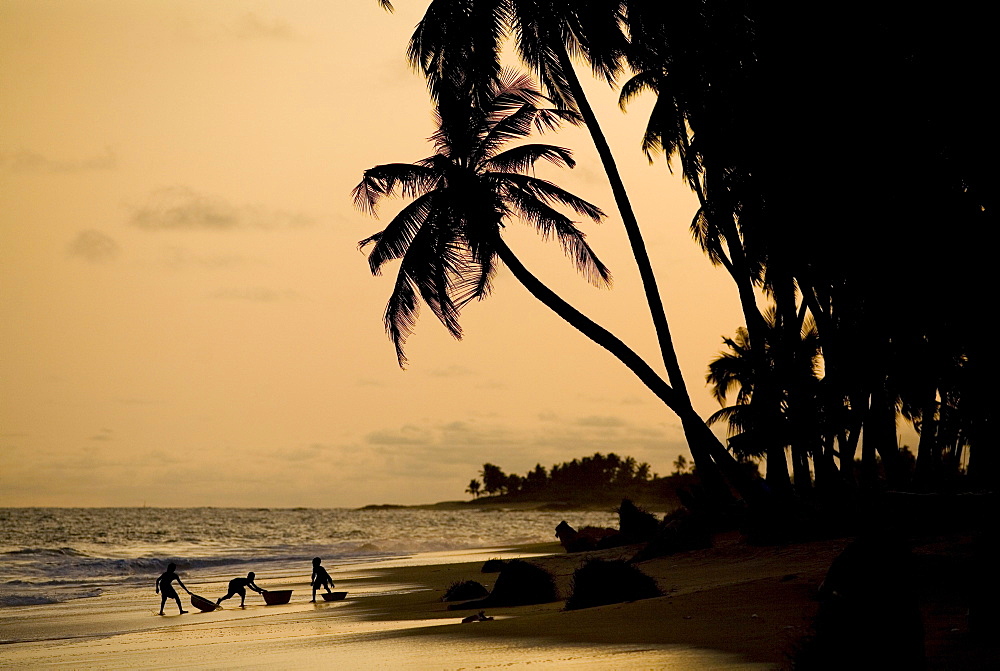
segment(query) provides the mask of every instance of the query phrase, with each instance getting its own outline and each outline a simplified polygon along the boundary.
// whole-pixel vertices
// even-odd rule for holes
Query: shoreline
[[[774,546],[749,546],[733,534],[722,534],[711,548],[655,558],[637,565],[656,580],[666,596],[567,612],[562,601],[537,605],[486,609],[493,621],[462,624],[461,619],[475,610],[451,610],[441,599],[449,584],[472,579],[491,587],[497,576],[481,572],[485,559],[525,557],[553,574],[562,600],[570,593],[573,571],[589,558],[630,558],[636,546],[567,555],[556,542],[422,554],[328,567],[339,589],[349,592],[346,601],[309,603],[308,572],[305,566],[289,565],[258,579],[265,589],[295,589],[291,604],[266,607],[258,595],[248,594],[246,607],[177,616],[175,604],[167,604],[167,617],[154,616],[159,603],[150,586],[125,588],[96,597],[57,604],[0,609],[0,629],[4,643],[0,668],[254,668],[311,669],[335,664],[350,669],[492,669],[525,667],[623,670],[704,668],[742,670],[788,668],[796,645],[809,633],[818,605],[815,593],[831,562],[850,540],[835,539]],[[997,656],[982,660],[963,650],[968,630],[962,605],[941,600],[924,606],[928,668],[988,668]],[[223,576],[189,582],[192,592],[213,595],[225,586]]]
[[[556,513],[561,512],[613,512],[622,500],[594,502],[556,501],[512,501],[475,499],[477,500],[464,500],[444,501],[426,504],[368,504],[354,510],[471,510],[469,509],[519,512],[523,511],[546,512]],[[649,512],[661,514],[670,512],[676,508],[663,502],[635,501],[636,505]]]

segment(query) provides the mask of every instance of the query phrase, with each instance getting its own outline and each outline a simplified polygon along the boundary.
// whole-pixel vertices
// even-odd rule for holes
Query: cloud
[[[135,208],[131,218],[132,225],[147,231],[182,230],[215,230],[300,228],[314,223],[312,219],[300,213],[269,209],[258,205],[235,206],[221,198],[199,193],[189,188],[178,186],[159,189],[151,193],[145,205]]]
[[[0,163],[7,163],[12,172],[69,174],[105,170],[111,170],[117,168],[117,157],[111,149],[107,148],[103,154],[79,159],[56,159],[25,149],[18,149],[12,156],[0,158]]]
[[[395,430],[385,430],[373,432],[366,435],[364,439],[366,443],[378,445],[424,445],[434,443],[434,438],[430,431],[410,425],[407,425]]]
[[[120,246],[113,238],[97,230],[84,230],[79,233],[68,246],[69,255],[97,264],[113,262],[120,254]]]
[[[328,456],[331,449],[329,445],[318,443],[313,443],[308,445],[283,451],[278,456],[283,460],[293,462],[313,462],[324,457]]]
[[[625,426],[626,422],[619,417],[609,416],[590,416],[580,418],[576,421],[576,425],[595,428],[620,428]]]

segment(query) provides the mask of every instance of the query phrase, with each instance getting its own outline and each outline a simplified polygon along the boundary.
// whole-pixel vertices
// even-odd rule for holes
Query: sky
[[[351,190],[369,166],[426,157],[433,120],[424,82],[405,62],[405,47],[427,0],[399,0],[390,15],[373,0],[145,0],[0,0],[0,506],[158,506],[349,507],[381,503],[415,504],[458,499],[486,461],[518,474],[598,452],[632,456],[665,475],[686,448],[678,420],[616,360],[560,320],[502,271],[491,297],[464,310],[464,340],[453,340],[425,309],[407,347],[409,366],[400,370],[381,320],[395,270],[373,278],[356,243],[385,225],[397,204],[389,203],[378,221],[352,207]],[[662,160],[650,165],[639,146],[650,99],[639,100],[622,115],[615,91],[592,79],[586,84],[622,168],[655,268],[688,385],[703,417],[719,408],[703,381],[707,364],[742,321],[736,292],[723,270],[712,267],[688,232],[697,201]],[[594,149],[584,132],[570,128],[545,140],[574,149],[577,169],[538,171],[608,212],[605,223],[584,225],[589,241],[614,275],[613,289],[597,289],[575,274],[557,246],[542,242],[526,227],[508,226],[507,241],[535,274],[661,369],[635,265]]]

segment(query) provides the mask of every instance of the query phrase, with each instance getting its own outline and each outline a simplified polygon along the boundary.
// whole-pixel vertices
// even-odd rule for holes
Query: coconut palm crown
[[[548,144],[521,142],[533,133],[554,129],[563,121],[578,123],[576,112],[552,108],[527,76],[505,70],[490,85],[486,103],[472,104],[468,95],[462,95],[463,82],[453,80],[454,94],[438,95],[436,113],[438,129],[430,138],[436,153],[413,163],[389,163],[368,169],[353,193],[356,206],[374,215],[382,199],[397,195],[410,200],[383,229],[359,242],[359,248],[371,247],[368,258],[372,273],[378,275],[387,262],[400,260],[396,281],[385,311],[385,325],[401,367],[405,367],[404,343],[415,327],[419,306],[418,295],[453,336],[460,339],[459,313],[464,304],[488,296],[498,264],[498,248],[508,251],[500,236],[505,223],[516,219],[533,226],[545,239],[555,237],[578,270],[595,285],[609,285],[610,273],[593,252],[575,221],[556,208],[566,208],[597,223],[605,216],[598,207],[533,174],[534,166],[540,159],[561,167],[575,167],[569,149]]]

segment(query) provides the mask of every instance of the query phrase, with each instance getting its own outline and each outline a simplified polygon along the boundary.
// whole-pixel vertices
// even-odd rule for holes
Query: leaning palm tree
[[[372,245],[369,260],[372,272],[377,275],[388,261],[400,260],[395,286],[386,308],[385,323],[401,366],[405,365],[404,343],[415,325],[419,297],[454,337],[462,337],[458,316],[465,303],[488,296],[499,259],[513,268],[521,267],[500,235],[507,221],[518,220],[532,224],[543,237],[556,237],[579,271],[595,284],[608,285],[611,275],[587,244],[583,231],[556,207],[563,206],[597,223],[605,216],[598,207],[541,178],[527,173],[539,160],[570,168],[576,165],[569,150],[555,145],[535,143],[509,144],[526,138],[533,132],[555,128],[561,120],[577,122],[575,113],[541,106],[545,101],[526,76],[503,71],[491,84],[485,110],[459,95],[442,95],[438,102],[438,131],[431,137],[436,153],[411,164],[385,164],[367,170],[353,193],[356,205],[374,214],[381,199],[398,194],[412,199],[383,230],[359,242],[362,248]]]
[[[508,147],[511,142],[523,140],[534,130],[547,131],[562,121],[579,122],[579,115],[569,110],[538,106],[548,100],[531,87],[528,78],[502,72],[473,103],[468,86],[460,77],[453,77],[450,90],[442,89],[437,98],[438,131],[432,136],[435,154],[411,164],[388,164],[370,168],[354,191],[356,205],[374,214],[382,198],[398,195],[412,199],[383,230],[359,242],[361,247],[371,246],[369,265],[377,275],[388,261],[400,260],[396,281],[385,312],[386,329],[395,346],[400,366],[406,363],[404,343],[414,328],[421,299],[454,337],[461,337],[459,314],[465,303],[488,296],[499,260],[532,295],[589,338],[612,353],[681,418],[690,441],[698,441],[694,456],[705,455],[716,462],[735,461],[700,419],[690,411],[689,398],[666,383],[641,357],[614,335],[572,307],[527,270],[501,236],[505,225],[513,219],[532,224],[544,237],[556,237],[578,269],[595,284],[607,284],[611,276],[586,242],[583,234],[572,220],[556,208],[561,206],[596,222],[604,216],[599,208],[545,180],[524,173],[542,160],[564,167],[575,166],[569,150],[548,144],[529,143]],[[702,472],[708,486],[720,491],[724,488],[710,460]]]
[[[501,69],[501,53],[507,40],[512,37],[521,60],[536,73],[546,94],[559,108],[578,112],[592,138],[608,178],[639,272],[669,382],[682,396],[687,393],[652,265],[626,189],[610,147],[573,65],[572,56],[583,56],[597,75],[612,83],[621,71],[628,40],[622,28],[624,4],[621,0],[594,0],[587,2],[568,0],[433,0],[411,38],[408,53],[411,63],[426,76],[432,96],[436,98],[457,73],[469,80],[472,97],[478,99]],[[391,11],[390,0],[380,0],[381,6]]]

